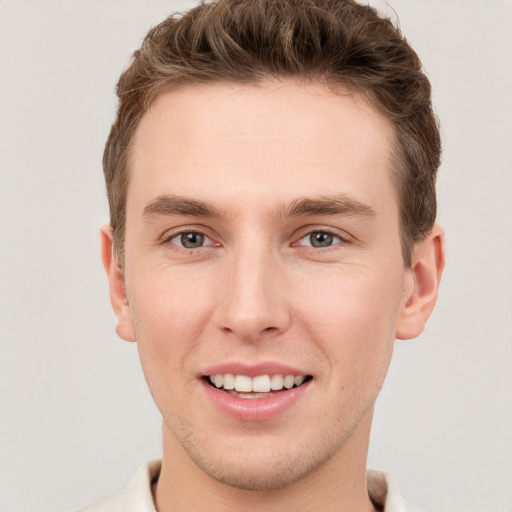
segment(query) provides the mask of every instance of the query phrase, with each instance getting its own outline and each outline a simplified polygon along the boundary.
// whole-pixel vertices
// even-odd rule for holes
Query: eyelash
[[[189,254],[211,247],[219,247],[223,244],[213,242],[212,237],[211,237],[203,231],[198,229],[183,229],[169,235],[162,237],[161,244],[168,244],[172,245],[174,250]],[[313,228],[303,232],[297,240],[291,244],[292,247],[299,246],[315,251],[320,250],[325,251],[337,246],[350,243],[350,239],[348,235],[343,235],[339,232],[331,229],[318,227],[319,228]],[[199,235],[208,239],[213,243],[195,248],[187,248],[172,242],[172,240],[187,234]],[[316,247],[311,245],[301,244],[298,242],[315,233],[327,234],[339,240],[339,242],[336,242],[329,246],[321,247]]]
[[[349,243],[349,239],[347,235],[343,235],[338,231],[327,228],[313,228],[304,233],[293,245],[295,245],[302,240],[308,237],[315,233],[326,234],[338,239],[340,242],[333,242],[333,244],[329,246],[323,247],[317,247],[310,245],[303,245],[301,246],[306,247],[311,250],[317,250],[319,249],[325,251],[332,248],[340,245],[344,245]]]
[[[184,229],[172,233],[168,235],[164,235],[160,243],[164,245],[169,244],[173,246],[173,250],[184,252],[188,254],[199,251],[199,250],[214,246],[219,246],[222,244],[213,242],[212,238],[202,230],[194,229]],[[172,242],[172,240],[187,234],[191,234],[203,236],[209,240],[213,243],[206,246],[202,246],[195,248],[188,248],[184,247]]]

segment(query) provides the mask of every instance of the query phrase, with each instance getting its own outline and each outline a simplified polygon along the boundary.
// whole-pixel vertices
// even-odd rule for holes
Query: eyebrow
[[[283,217],[315,216],[316,215],[339,215],[363,217],[372,218],[376,216],[376,211],[371,206],[360,201],[352,197],[342,194],[338,194],[331,196],[321,196],[317,198],[307,198],[297,199],[293,201],[288,205],[284,206],[279,215]]]
[[[277,213],[278,218],[327,215],[329,216],[340,215],[372,218],[376,216],[375,210],[369,205],[347,195],[338,194],[330,196],[322,196],[315,198],[299,198],[278,208]],[[161,215],[166,216],[178,215],[220,219],[228,216],[225,212],[209,202],[182,196],[162,195],[156,198],[145,207],[142,216],[145,221],[149,222],[152,217]]]
[[[168,216],[177,215],[212,218],[222,218],[226,215],[215,206],[207,202],[181,196],[165,195],[161,195],[149,203],[144,209],[142,216],[145,221],[149,221],[153,216],[162,215]]]

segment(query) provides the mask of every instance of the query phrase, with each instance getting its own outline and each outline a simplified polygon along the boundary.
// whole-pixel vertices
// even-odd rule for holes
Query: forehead
[[[208,200],[217,199],[226,209],[237,198],[243,197],[245,203],[254,200],[263,209],[262,200],[282,202],[300,197],[347,192],[359,199],[377,203],[385,190],[395,196],[391,183],[391,150],[395,136],[391,123],[372,107],[362,95],[342,90],[335,94],[315,83],[301,84],[292,81],[268,82],[255,85],[217,84],[184,87],[158,96],[143,117],[136,132],[132,154],[127,206],[142,209],[145,202],[163,194],[183,195]]]

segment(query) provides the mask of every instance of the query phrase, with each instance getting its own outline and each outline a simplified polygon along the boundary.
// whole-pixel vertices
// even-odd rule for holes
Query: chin
[[[227,485],[231,487],[243,490],[262,491],[268,491],[282,489],[291,485],[305,477],[309,472],[302,474],[295,472],[287,474],[272,472],[263,473],[260,471],[256,473],[241,467],[238,471],[230,471],[207,473],[209,477],[220,483]]]
[[[197,466],[211,478],[216,481],[238,489],[263,491],[281,489],[289,486],[301,480],[314,472],[328,460],[330,456],[317,457],[313,458],[289,453],[278,457],[274,453],[273,457],[265,457],[249,455],[242,460],[231,460],[227,457],[220,461],[218,459],[215,465],[204,460],[194,460]]]
[[[224,444],[219,442],[218,438],[203,439],[197,444],[190,435],[178,440],[189,457],[199,469],[215,481],[238,489],[266,491],[281,489],[289,486],[307,477],[319,469],[341,450],[348,437],[342,435],[333,437],[331,433],[318,436],[314,442],[304,439],[295,441],[290,445],[273,436],[249,436],[245,438],[227,440]]]

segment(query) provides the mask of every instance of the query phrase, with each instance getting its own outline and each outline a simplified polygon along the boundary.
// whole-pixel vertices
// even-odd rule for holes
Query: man
[[[119,111],[106,146],[104,164],[112,224],[102,229],[102,250],[119,337],[137,343],[146,380],[163,418],[163,458],[143,465],[126,490],[84,510],[91,511],[287,510],[300,511],[412,511],[387,474],[365,470],[373,407],[388,368],[395,338],[407,339],[419,336],[434,306],[444,263],[443,232],[436,224],[435,178],[440,158],[439,132],[430,104],[430,87],[417,57],[397,29],[371,9],[348,0],[221,0],[201,5],[182,16],[171,17],[150,31],[118,85]]]

